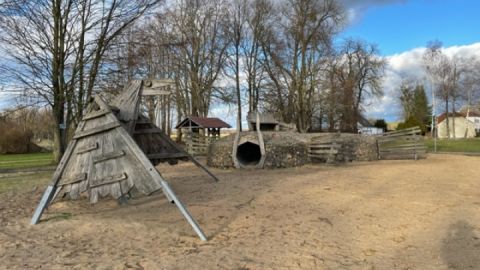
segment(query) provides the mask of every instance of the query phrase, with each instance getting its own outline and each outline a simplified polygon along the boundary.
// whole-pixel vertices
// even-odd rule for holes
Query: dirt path
[[[107,200],[91,207],[86,200],[56,202],[44,217],[47,221],[37,226],[26,225],[42,191],[7,192],[0,194],[0,268],[87,269],[340,269],[480,269],[480,157],[469,157],[453,155],[435,155],[420,161],[388,161],[352,164],[339,167],[309,165],[303,168],[258,171],[234,170],[226,171],[214,170],[222,181],[214,184],[210,178],[192,165],[160,166],[162,173],[198,220],[211,241],[202,244],[174,206],[169,204],[161,194],[134,199],[126,206],[117,206],[116,202]]]

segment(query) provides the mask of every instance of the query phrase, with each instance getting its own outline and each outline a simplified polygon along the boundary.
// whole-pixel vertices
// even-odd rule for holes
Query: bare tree
[[[334,71],[335,77],[342,93],[342,106],[341,129],[344,131],[353,132],[357,132],[357,124],[362,106],[368,98],[377,97],[383,95],[381,84],[386,63],[384,59],[379,56],[376,46],[360,40],[347,39],[341,47],[336,58],[337,63],[334,67]]]
[[[332,37],[340,27],[343,17],[343,10],[336,1],[326,0],[322,1],[306,0],[291,0],[279,7],[280,15],[265,33],[268,38],[262,45],[267,55],[266,64],[268,74],[278,91],[277,100],[278,108],[282,109],[283,118],[287,122],[296,122],[297,128],[300,132],[305,132],[310,128],[313,109],[313,98],[318,82],[318,76],[324,55],[329,51]]]
[[[243,69],[241,65],[242,56],[243,56],[242,50],[247,39],[246,34],[248,10],[248,2],[241,0],[233,0],[229,2],[228,8],[227,36],[229,43],[226,52],[226,64],[224,67],[224,74],[234,80],[235,84],[235,98],[237,105],[237,130],[242,131],[241,121],[242,123],[242,93],[240,77]]]
[[[193,115],[206,116],[210,110],[211,101],[214,96],[221,98],[223,93],[215,83],[221,73],[225,60],[228,41],[226,37],[226,15],[224,2],[205,0],[183,0],[165,14],[165,19],[169,20],[170,25],[165,27],[172,39],[176,40],[174,48],[176,60],[179,70],[182,70],[182,77],[178,77],[180,86],[183,92],[182,98],[177,100],[183,100],[184,113]]]
[[[10,76],[11,84],[17,86],[23,92],[39,97],[51,106],[55,121],[54,136],[55,160],[59,160],[65,149],[68,140],[66,132],[71,124],[75,125],[83,112],[84,105],[90,98],[94,90],[97,76],[102,65],[103,56],[118,35],[148,10],[156,6],[159,0],[138,1],[118,0],[105,1],[97,0],[56,0],[48,1],[6,0],[0,8],[0,42],[8,57],[0,69]]]

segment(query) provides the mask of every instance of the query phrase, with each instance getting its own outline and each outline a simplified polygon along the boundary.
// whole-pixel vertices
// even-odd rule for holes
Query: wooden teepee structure
[[[144,117],[139,115],[139,108],[143,87],[143,81],[133,81],[127,88],[108,105],[98,94],[89,104],[86,113],[77,128],[72,139],[53,176],[52,183],[47,187],[31,221],[32,225],[38,223],[44,210],[59,194],[69,195],[73,200],[83,194],[87,194],[92,203],[96,203],[99,197],[111,196],[118,199],[125,195],[134,188],[147,195],[161,189],[169,201],[173,201],[201,239],[206,240],[205,235],[189,212],[154,166],[159,162],[166,161],[173,164],[176,159],[191,159],[196,165],[201,165],[173,142],[163,132]],[[217,178],[202,166],[215,179]]]

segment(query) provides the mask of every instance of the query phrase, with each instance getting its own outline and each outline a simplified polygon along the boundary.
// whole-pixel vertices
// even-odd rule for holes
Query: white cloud
[[[398,93],[399,87],[403,79],[411,79],[425,83],[426,90],[428,88],[425,72],[422,65],[422,55],[426,48],[420,47],[402,53],[389,56],[386,57],[388,63],[385,76],[383,82],[384,96],[379,99],[368,102],[372,106],[366,106],[366,115],[370,118],[385,118],[391,121],[400,118],[401,110],[398,100]],[[480,42],[469,45],[447,47],[442,50],[448,57],[470,58],[475,56],[480,58]],[[426,96],[431,96],[429,89]]]
[[[361,0],[363,1],[355,0],[342,0],[340,1],[344,6],[346,10],[348,22],[352,24],[358,22],[362,17],[365,12],[370,8],[376,6],[390,4],[399,3],[403,3],[408,0]]]

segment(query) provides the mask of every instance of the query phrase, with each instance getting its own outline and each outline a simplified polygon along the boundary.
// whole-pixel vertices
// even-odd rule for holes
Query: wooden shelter
[[[179,123],[175,128],[180,129],[186,130],[188,132],[199,133],[203,133],[207,137],[220,137],[220,132],[221,128],[232,128],[229,124],[218,118],[198,117],[189,116]]]
[[[154,166],[159,162],[166,161],[173,165],[179,159],[189,159],[217,180],[215,176],[177,145],[157,127],[150,122],[146,117],[139,115],[139,109],[143,88],[143,81],[133,81],[127,88],[108,105],[101,96],[97,96],[89,103],[86,113],[77,128],[72,139],[53,176],[52,182],[47,188],[34,214],[31,223],[37,225],[45,208],[58,196],[68,196],[74,200],[83,194],[88,196],[91,203],[96,203],[99,197],[111,196],[117,199],[123,198],[134,188],[147,195],[161,189],[169,201],[174,202],[184,216],[202,240],[207,239],[196,222]]]
[[[265,113],[252,112],[248,112],[247,119],[249,130],[254,131],[256,131],[257,127],[257,122],[259,122],[259,127],[260,131],[279,131],[280,129],[280,121],[276,120],[273,114]]]
[[[186,118],[178,124],[175,128],[177,129],[181,129],[185,135],[185,141],[187,146],[187,150],[189,154],[195,155],[199,155],[206,154],[208,146],[211,142],[216,140],[220,138],[220,132],[222,128],[228,128],[232,127],[229,124],[218,118],[196,117],[191,116]]]

